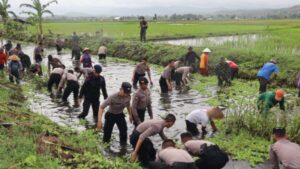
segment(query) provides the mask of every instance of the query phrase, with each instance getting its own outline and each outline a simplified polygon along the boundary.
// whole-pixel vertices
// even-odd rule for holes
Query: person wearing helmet
[[[200,64],[199,66],[200,70],[200,74],[204,76],[208,76],[208,63],[209,55],[211,52],[211,50],[209,48],[205,48],[207,49],[204,49],[200,57]]]
[[[259,90],[260,94],[266,92],[267,90],[267,84],[268,84],[273,73],[275,74],[274,78],[276,78],[279,71],[277,64],[277,61],[275,59],[271,59],[270,62],[266,63],[259,71],[257,74],[257,77],[259,81],[260,85]]]
[[[269,110],[277,104],[279,103],[279,106],[281,110],[285,111],[285,107],[284,90],[280,89],[278,89],[274,92],[270,91],[260,94],[260,97],[259,95],[257,103],[259,111],[265,115],[269,112]]]
[[[104,134],[103,135],[103,142],[105,143],[109,143],[110,141],[112,132],[115,124],[117,124],[117,126],[119,130],[120,144],[122,148],[122,149],[127,146],[127,124],[125,119],[125,115],[123,112],[126,107],[129,115],[129,120],[132,124],[132,116],[130,103],[131,99],[131,92],[132,88],[131,84],[127,82],[123,82],[119,91],[118,92],[111,95],[102,103],[99,109],[98,115],[97,130],[101,130],[102,128],[103,127]],[[105,114],[105,120],[104,127],[102,125],[102,118],[104,111],[104,109],[109,106],[108,110]]]
[[[200,133],[197,127],[198,124],[200,124],[202,128],[201,137],[202,138],[204,138],[206,133],[207,133],[206,128],[206,126],[210,124],[214,134],[217,130],[217,129],[213,120],[214,119],[220,119],[224,118],[224,115],[221,108],[217,107],[213,107],[215,108],[207,109],[200,109],[192,111],[186,118],[186,123],[187,131],[191,133],[194,136],[198,136]]]
[[[92,67],[92,59],[90,54],[91,50],[89,48],[85,48],[83,51],[83,55],[81,56],[80,61],[85,69],[87,67]]]
[[[81,88],[79,96],[80,101],[84,97],[83,107],[83,111],[82,112],[78,117],[84,119],[88,114],[90,107],[91,105],[92,107],[94,120],[97,121],[98,117],[98,112],[100,103],[99,98],[100,100],[100,90],[102,90],[103,95],[104,99],[107,99],[108,95],[107,94],[105,78],[101,75],[102,69],[103,68],[99,65],[94,65],[94,69],[93,73],[89,73],[84,83]]]

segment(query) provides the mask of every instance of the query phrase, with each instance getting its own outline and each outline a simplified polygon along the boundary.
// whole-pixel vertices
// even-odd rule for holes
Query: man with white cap
[[[83,55],[81,56],[80,61],[85,69],[87,67],[92,67],[92,61],[90,53],[90,49],[89,48],[85,48],[83,51]]]
[[[266,63],[259,71],[257,74],[257,79],[258,77],[260,85],[259,90],[259,92],[262,93],[266,92],[267,88],[267,84],[268,84],[271,77],[274,72],[275,76],[274,77],[275,79],[279,71],[277,64],[277,61],[275,59],[271,59],[270,62]]]
[[[220,119],[224,118],[224,115],[222,111],[223,110],[218,107],[213,107],[215,108],[207,109],[200,109],[192,111],[186,118],[186,123],[187,131],[191,133],[194,136],[198,136],[200,133],[197,127],[198,124],[200,124],[202,128],[202,132],[201,135],[203,139],[206,133],[207,133],[206,129],[207,125],[211,125],[213,132],[216,132],[217,130],[217,129],[213,120],[214,119]]]
[[[203,52],[200,57],[200,64],[199,66],[200,70],[200,74],[204,76],[207,76],[208,74],[208,59],[209,55],[211,52],[212,51],[208,48],[207,48],[203,50]]]

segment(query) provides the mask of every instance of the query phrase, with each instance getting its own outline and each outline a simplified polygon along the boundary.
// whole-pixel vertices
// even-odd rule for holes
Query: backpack
[[[84,54],[82,59],[83,67],[92,67],[92,61],[90,56],[86,54]]]
[[[228,155],[223,151],[216,145],[213,145],[207,146],[207,144],[203,144],[205,145],[201,145],[200,158],[207,162],[207,167],[208,165],[210,169],[220,169],[224,167],[229,160]]]
[[[12,61],[10,67],[11,72],[18,72],[20,68],[20,63],[17,61]]]

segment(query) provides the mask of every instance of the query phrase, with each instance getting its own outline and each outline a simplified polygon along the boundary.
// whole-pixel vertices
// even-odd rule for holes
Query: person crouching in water
[[[100,100],[100,89],[101,89],[103,94],[104,100],[107,99],[108,95],[107,94],[105,78],[104,77],[100,75],[102,71],[102,67],[99,65],[94,65],[94,70],[88,75],[83,84],[80,91],[79,97],[80,101],[84,96],[83,109],[82,113],[77,117],[83,119],[88,115],[88,114],[90,107],[91,106],[92,106],[94,119],[96,122],[98,119],[98,112],[100,103],[99,98]]]
[[[181,86],[182,88],[182,86],[187,84],[188,82],[188,78],[189,74],[193,72],[193,67],[191,66],[192,67],[186,66],[182,67],[180,67],[175,70],[174,78],[177,90],[178,88],[179,90]]]
[[[59,91],[63,89],[61,88],[64,88],[64,84],[67,83],[66,88],[64,90],[62,98],[62,101],[66,103],[68,98],[71,93],[73,93],[74,99],[74,107],[79,107],[79,99],[78,101],[79,88],[80,88],[78,80],[76,75],[75,75],[73,70],[68,70],[68,72],[64,74],[60,82],[59,87]]]
[[[65,71],[65,67],[63,64],[62,66],[57,68],[53,69],[50,75],[50,77],[48,81],[48,91],[52,96],[53,92],[52,94],[52,88],[55,83],[56,87],[57,88],[58,88],[60,81]],[[59,92],[61,92],[60,90]]]
[[[224,167],[229,160],[228,155],[223,151],[216,145],[215,145],[211,142],[203,140],[193,140],[192,136],[191,134],[187,132],[188,133],[182,133],[181,136],[181,141],[184,146],[184,149],[191,155],[195,157],[199,157],[199,159],[197,159],[195,163],[198,168],[201,169],[220,169]]]
[[[207,133],[207,132],[206,128],[209,123],[212,127],[213,133],[217,132],[217,129],[213,120],[214,119],[220,119],[224,118],[224,115],[222,111],[219,107],[213,107],[215,108],[207,109],[200,109],[192,111],[186,118],[186,123],[187,131],[191,133],[194,136],[198,136],[200,133],[197,127],[198,124],[200,124],[202,128],[201,137],[202,138],[204,138]]]
[[[102,128],[102,118],[104,111],[104,110],[108,105],[110,109],[106,112],[105,117],[104,129],[103,142],[105,143],[109,143],[110,141],[114,125],[117,124],[119,131],[120,140],[120,144],[123,150],[127,145],[127,124],[125,119],[125,115],[123,112],[124,108],[126,107],[129,114],[129,120],[132,124],[132,119],[131,108],[130,104],[131,98],[130,93],[131,95],[131,88],[132,88],[131,84],[127,82],[123,82],[119,91],[119,92],[109,96],[101,105],[99,109],[98,115],[97,130],[101,130]]]
[[[139,80],[139,88],[136,92],[133,97],[132,106],[132,111],[134,122],[135,127],[137,127],[140,123],[144,121],[145,117],[145,113],[147,109],[151,120],[152,119],[153,119],[152,105],[150,89],[149,91],[148,86],[148,82],[147,78],[143,77],[142,76]]]
[[[149,169],[198,169],[196,166],[192,157],[187,151],[180,149],[176,148],[176,145],[174,141],[169,139],[166,139],[162,144],[162,150],[159,151],[159,153],[157,153],[156,161],[155,162],[151,162],[149,166]],[[209,168],[204,168],[207,169]]]
[[[169,114],[162,120],[149,120],[142,123],[138,125],[139,126],[135,129],[130,137],[130,142],[134,149],[133,153],[131,155],[131,161],[134,162],[138,158],[141,165],[147,167],[150,161],[154,161],[156,152],[153,146],[153,144],[149,138],[151,136],[155,136],[153,135],[159,134],[162,139],[164,140],[168,139],[163,132],[164,128],[169,128],[173,126],[176,120],[176,118],[173,114]]]

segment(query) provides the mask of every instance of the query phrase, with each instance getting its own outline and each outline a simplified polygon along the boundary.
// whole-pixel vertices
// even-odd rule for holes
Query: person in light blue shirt
[[[260,93],[262,93],[266,92],[267,88],[267,84],[268,84],[270,79],[273,73],[274,75],[275,73],[275,77],[276,77],[279,71],[277,64],[277,61],[275,59],[271,59],[271,61],[265,64],[264,65],[259,71],[257,74],[257,76],[259,80],[260,85],[259,90]]]

